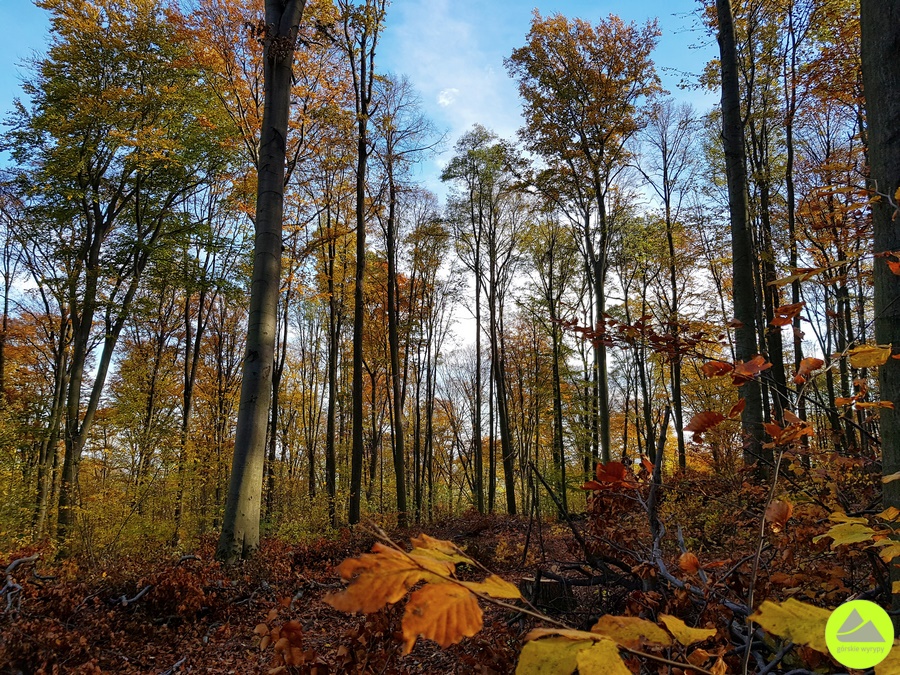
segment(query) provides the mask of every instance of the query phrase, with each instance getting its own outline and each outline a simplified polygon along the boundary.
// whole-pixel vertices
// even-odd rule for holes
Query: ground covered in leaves
[[[604,615],[643,617],[655,622],[668,615],[716,634],[700,644],[656,650],[657,660],[622,654],[633,673],[739,673],[747,650],[746,609],[752,586],[754,609],[763,601],[791,598],[830,609],[850,598],[861,597],[884,601],[889,575],[878,549],[878,518],[892,520],[867,501],[878,483],[862,465],[849,463],[836,481],[831,470],[818,475],[798,464],[795,472],[788,457],[785,490],[769,501],[765,489],[743,475],[726,478],[693,474],[671,481],[662,492],[657,509],[661,530],[652,530],[646,511],[648,489],[639,476],[632,482],[601,474],[587,513],[562,520],[469,514],[425,527],[389,534],[400,545],[420,531],[454,543],[482,565],[518,586],[525,576],[565,583],[565,595],[537,609],[575,629],[588,630]],[[49,550],[28,547],[0,557],[3,567],[38,553],[40,557],[9,569],[0,614],[0,673],[168,673],[513,673],[527,633],[542,622],[524,614],[485,603],[483,630],[445,649],[422,638],[405,657],[399,637],[403,602],[368,615],[347,614],[331,607],[323,597],[344,587],[336,568],[342,561],[372,549],[375,533],[341,530],[321,539],[295,543],[267,540],[253,561],[228,569],[213,561],[213,541],[205,541],[187,555],[141,552],[111,560],[72,559],[56,564]],[[757,629],[750,641],[750,672],[845,673],[828,656],[808,646],[791,644]],[[672,667],[664,659],[696,667]],[[863,528],[875,535],[861,539]]]

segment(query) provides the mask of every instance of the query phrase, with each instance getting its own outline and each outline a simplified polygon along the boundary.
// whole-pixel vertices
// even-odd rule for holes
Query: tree
[[[868,128],[871,189],[878,195],[872,205],[874,236],[875,254],[900,250],[900,230],[896,223],[900,190],[900,101],[900,7],[889,0],[860,0],[862,66]],[[891,270],[885,257],[878,257],[875,263],[874,273],[875,295],[875,335],[877,344],[892,345],[894,351],[900,350],[900,277]],[[881,440],[884,476],[900,472],[900,419],[896,410],[886,408],[881,415]],[[900,406],[900,361],[888,359],[879,369],[880,398]],[[900,483],[894,481],[884,484],[883,502],[885,507],[900,507]],[[900,594],[894,592],[893,597],[894,609],[900,608]],[[897,566],[892,566],[892,579],[897,580]]]
[[[370,153],[369,123],[375,78],[374,65],[375,53],[385,12],[386,0],[365,0],[364,5],[354,5],[346,0],[339,0],[342,28],[340,43],[349,61],[353,87],[357,128],[356,203],[356,270],[354,300],[353,348],[351,482],[350,489],[349,522],[354,525],[360,521],[363,456],[363,367],[364,291],[366,256],[366,192],[367,164]]]
[[[281,270],[285,164],[294,53],[298,31],[306,0],[267,0],[265,22],[261,35],[264,46],[264,77],[265,91],[257,179],[254,257],[245,357],[233,461],[217,557],[230,563],[249,556],[258,547],[266,434],[271,391]]]
[[[130,313],[145,270],[186,225],[179,212],[185,199],[217,167],[222,131],[210,110],[211,98],[197,70],[186,63],[190,43],[169,21],[174,9],[148,0],[122,6],[103,0],[74,4],[49,1],[41,5],[52,12],[53,38],[47,57],[35,61],[35,75],[24,86],[31,99],[31,108],[18,104],[7,146],[18,163],[16,178],[22,193],[28,197],[28,217],[23,220],[21,238],[34,243],[32,250],[44,259],[38,266],[50,273],[59,314],[71,321],[71,354],[66,363],[64,429],[65,451],[59,495],[58,539],[64,543],[74,525],[79,463],[96,414],[117,341]],[[100,348],[86,405],[81,397],[92,375],[86,368],[96,346]]]
[[[740,361],[748,361],[757,354],[756,331],[756,287],[753,272],[753,248],[749,226],[746,165],[734,27],[730,0],[716,0],[721,70],[722,140],[725,157],[732,241],[733,296],[735,327],[735,358]],[[762,460],[763,411],[761,389],[758,380],[750,379],[739,388],[740,396],[747,401],[741,416],[744,437],[744,459],[749,464]]]
[[[660,89],[651,54],[660,33],[654,21],[640,27],[613,16],[595,25],[580,19],[570,20],[558,14],[545,19],[535,12],[525,46],[514,50],[505,67],[517,79],[524,104],[525,125],[519,132],[528,149],[543,158],[554,185],[549,189],[560,206],[568,205],[566,212],[579,231],[594,300],[593,326],[603,327],[606,301],[605,287],[611,234],[607,214],[607,194],[628,158],[627,143],[644,124],[637,107]],[[594,350],[594,433],[593,450],[595,457],[599,447],[604,463],[610,459],[609,395],[606,346],[599,341]]]

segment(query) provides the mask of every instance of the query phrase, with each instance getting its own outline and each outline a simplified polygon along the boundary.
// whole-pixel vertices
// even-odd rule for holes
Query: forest
[[[0,673],[486,673],[557,674],[900,673],[900,540],[900,204],[900,4],[889,0],[697,0],[691,20],[718,55],[674,92],[665,90],[655,58],[661,23],[532,11],[529,30],[499,65],[518,89],[522,126],[506,138],[482,121],[455,138],[440,130],[408,76],[382,69],[378,58],[395,9],[383,0],[38,0],[51,26],[45,49],[24,62],[21,89],[0,134],[0,278],[3,296],[0,337]],[[717,105],[702,110],[683,100],[689,90],[714,93]],[[441,196],[421,171],[439,160]],[[863,621],[879,640],[847,638]]]

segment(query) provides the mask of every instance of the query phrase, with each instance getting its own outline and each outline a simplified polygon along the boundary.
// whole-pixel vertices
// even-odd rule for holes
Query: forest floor
[[[420,637],[409,655],[402,655],[401,628],[403,602],[368,615],[342,613],[323,601],[326,595],[344,588],[337,568],[344,560],[370,551],[377,534],[362,528],[296,543],[267,539],[253,560],[227,568],[214,561],[214,540],[203,540],[188,556],[147,550],[99,562],[81,557],[53,563],[50,550],[32,547],[0,555],[0,565],[7,568],[7,584],[0,594],[0,673],[144,673],[160,675],[179,673],[484,673],[513,673],[526,634],[537,622],[512,610],[484,603],[484,629],[446,649]],[[656,622],[663,613],[676,616],[692,626],[715,629],[715,635],[698,646],[680,647],[664,654],[701,667],[675,669],[644,657],[625,659],[633,673],[741,673],[742,649],[746,650],[747,589],[754,587],[753,604],[789,598],[830,609],[851,598],[865,597],[882,602],[889,594],[887,567],[867,543],[833,541],[834,508],[860,523],[878,511],[877,476],[847,463],[810,471],[811,479],[786,477],[790,491],[769,504],[766,487],[748,477],[689,474],[667,483],[658,515],[666,525],[660,540],[664,561],[653,557],[647,513],[647,483],[629,484],[598,472],[598,479],[623,490],[596,489],[589,512],[566,521],[469,513],[423,527],[390,532],[391,540],[401,546],[420,533],[452,542],[483,567],[516,585],[535,574],[572,580],[572,593],[561,608],[540,608],[573,628],[589,630],[601,615],[642,616]],[[757,672],[843,672],[822,652],[762,636],[756,628],[751,649]],[[285,666],[285,648],[291,652],[291,665]],[[466,567],[456,573],[477,574]]]
[[[507,673],[513,670],[525,631],[532,623],[493,606],[485,606],[484,628],[478,635],[445,649],[421,638],[410,654],[402,657],[399,636],[402,604],[368,616],[341,613],[322,601],[324,596],[343,587],[335,568],[345,559],[368,551],[375,541],[373,535],[342,530],[331,537],[294,545],[267,539],[253,560],[230,569],[213,562],[214,540],[204,541],[192,556],[148,559],[147,553],[118,559],[107,565],[68,561],[57,566],[39,561],[33,574],[30,569],[14,575],[21,588],[8,615],[0,616],[0,673],[170,673],[183,672],[234,673],[298,672],[303,673]],[[429,535],[453,541],[485,566],[514,584],[533,572],[541,556],[550,563],[573,559],[570,534],[562,526],[545,522],[532,530],[528,554],[522,559],[530,522],[525,518],[471,515],[426,528]],[[273,648],[260,649],[265,634],[293,620],[301,625],[304,666],[282,669]],[[25,548],[1,560],[2,566],[40,551]],[[413,528],[391,534],[398,543],[425,530]]]

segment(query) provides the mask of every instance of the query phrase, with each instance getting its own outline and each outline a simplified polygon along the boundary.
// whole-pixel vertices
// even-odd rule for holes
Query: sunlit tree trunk
[[[258,546],[264,457],[274,358],[277,304],[280,287],[286,146],[295,42],[306,0],[266,0],[265,95],[259,154],[254,256],[247,338],[233,462],[217,555],[220,560],[230,563],[250,556]]]

